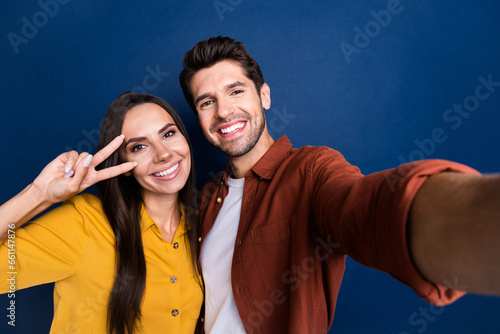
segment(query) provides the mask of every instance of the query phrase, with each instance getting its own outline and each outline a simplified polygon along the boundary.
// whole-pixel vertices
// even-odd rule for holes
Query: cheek
[[[191,168],[192,164],[191,157],[189,154],[190,153],[188,153],[185,160],[186,162],[186,166],[188,167],[187,170],[190,171],[192,167]]]
[[[209,132],[210,124],[209,118],[206,116],[204,117],[199,117],[199,123],[201,128],[204,133],[208,133]]]
[[[181,156],[187,159],[189,157],[190,153],[189,146],[184,136],[180,135],[178,136],[172,137],[167,140],[164,144],[165,149],[168,149],[172,154]]]
[[[145,154],[146,152],[139,152],[134,153],[128,153],[123,156],[123,162],[133,161],[138,163],[130,173],[138,180],[148,175],[150,171],[151,159],[151,155]]]
[[[139,180],[144,177],[147,173],[144,162],[141,163],[141,159],[138,159],[138,163],[136,167],[132,170],[132,175],[138,180]]]
[[[182,151],[182,154],[189,163],[191,163],[191,158],[189,146],[185,140],[184,143],[184,144],[181,151]]]
[[[188,166],[190,171],[191,167],[191,163],[192,164],[189,146],[185,138],[182,138],[182,142],[181,140],[179,143],[178,151],[180,155],[184,157],[187,168]]]

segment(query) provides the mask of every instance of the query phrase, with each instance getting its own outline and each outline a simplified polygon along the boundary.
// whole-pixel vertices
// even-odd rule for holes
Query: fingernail
[[[74,172],[75,171],[71,170],[65,174],[64,178],[68,178],[72,176],[74,173]]]
[[[124,140],[124,135],[122,134],[119,136],[122,137]]]
[[[70,172],[68,171],[71,171],[72,167],[72,164],[67,164],[65,167],[65,172],[66,174]]]
[[[88,167],[90,164],[92,160],[93,156],[91,155],[90,155],[86,157],[83,163],[83,167]]]
[[[137,166],[138,163],[136,162],[134,162],[134,167]]]

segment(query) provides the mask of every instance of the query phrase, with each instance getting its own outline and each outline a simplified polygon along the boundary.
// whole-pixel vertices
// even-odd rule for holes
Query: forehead
[[[243,67],[235,61],[225,60],[220,62],[219,62],[212,66],[201,70],[196,73],[191,80],[190,86],[192,94],[195,99],[199,95],[209,93],[215,90],[222,89],[226,86],[236,81],[243,82],[250,86],[251,81],[245,74]]]
[[[161,128],[167,123],[175,123],[171,115],[164,109],[158,105],[153,103],[145,103],[134,107],[129,110],[126,115],[122,127],[122,132],[129,130],[135,129],[138,127],[145,127],[143,126]]]

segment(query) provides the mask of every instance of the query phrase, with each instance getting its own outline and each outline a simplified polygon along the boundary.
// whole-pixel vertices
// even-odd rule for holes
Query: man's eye
[[[236,90],[232,92],[231,95],[235,95],[239,94],[243,92],[243,90]]]
[[[200,108],[204,108],[209,106],[213,104],[213,101],[207,101],[203,102],[200,106]]]
[[[146,146],[142,144],[138,144],[138,145],[133,146],[131,150],[133,152],[135,152],[144,148]]]

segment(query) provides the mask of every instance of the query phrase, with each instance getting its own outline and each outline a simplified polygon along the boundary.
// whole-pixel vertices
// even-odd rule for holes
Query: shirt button
[[[198,242],[201,242],[202,238],[200,236],[198,239]]]
[[[218,197],[217,199],[217,203],[221,203],[222,200],[221,197]]]
[[[178,241],[177,243],[176,241],[173,245],[173,248],[176,249],[179,247]]]
[[[175,316],[174,317],[178,315],[179,313],[180,312],[176,309],[174,309],[175,310],[172,310],[171,314],[173,315],[171,316]]]
[[[177,277],[176,276],[172,276],[170,279],[171,283],[176,283],[177,281]]]

